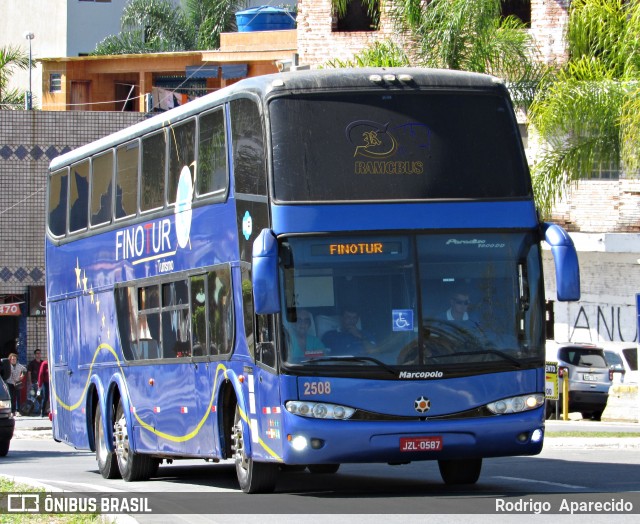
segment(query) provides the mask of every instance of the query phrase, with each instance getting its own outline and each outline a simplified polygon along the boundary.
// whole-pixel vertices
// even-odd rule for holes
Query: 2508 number
[[[303,384],[304,388],[304,396],[315,395],[325,395],[331,393],[331,383],[327,381],[328,382],[306,382]]]

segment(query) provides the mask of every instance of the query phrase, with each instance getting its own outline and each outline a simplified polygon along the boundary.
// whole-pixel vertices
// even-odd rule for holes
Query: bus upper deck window
[[[197,195],[224,193],[227,183],[227,162],[224,117],[224,113],[220,108],[205,114],[200,117],[198,149],[198,171],[196,187]]]
[[[132,141],[118,148],[117,153],[116,189],[115,218],[121,218],[134,215],[137,210],[138,159],[138,141]]]
[[[183,168],[188,167],[191,171],[191,175],[193,178],[193,164],[195,160],[195,135],[196,131],[195,119],[169,127],[169,149],[168,200],[170,204],[176,202],[178,184]]]
[[[111,221],[112,210],[113,176],[113,153],[111,151],[94,157],[92,161],[92,165],[91,208],[91,225],[95,225],[107,223]]]
[[[140,206],[142,211],[160,208],[164,205],[165,193],[166,136],[165,131],[142,138],[142,145],[141,188],[141,199]]]
[[[89,183],[90,162],[87,160],[71,166],[70,189],[70,197],[69,228],[70,232],[86,229],[88,224]]]
[[[66,231],[67,215],[68,187],[68,169],[63,169],[52,174],[50,178],[49,203],[49,228],[52,234],[56,236],[60,236],[64,235]]]

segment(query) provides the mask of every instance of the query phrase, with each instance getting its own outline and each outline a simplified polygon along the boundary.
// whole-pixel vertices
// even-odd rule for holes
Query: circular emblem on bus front
[[[422,396],[415,400],[414,405],[416,411],[420,413],[424,413],[430,410],[431,404],[430,400]]]
[[[190,170],[188,166],[184,166],[181,171],[178,184],[175,207],[175,220],[178,245],[183,249],[188,245],[192,218],[192,206],[193,187]]]

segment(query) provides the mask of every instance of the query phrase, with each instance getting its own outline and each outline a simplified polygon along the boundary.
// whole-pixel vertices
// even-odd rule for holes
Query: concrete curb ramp
[[[640,422],[640,398],[638,390],[639,384],[617,384],[610,386],[607,404],[601,418],[602,421],[615,422]]]

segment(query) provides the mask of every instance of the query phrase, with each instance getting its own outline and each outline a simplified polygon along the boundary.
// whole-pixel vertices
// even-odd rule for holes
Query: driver
[[[468,292],[461,288],[459,288],[454,290],[450,297],[450,307],[444,314],[442,319],[465,326],[476,326],[477,324],[470,318],[468,310],[470,303],[470,296]]]
[[[331,348],[333,354],[352,355],[356,356],[374,352],[376,344],[373,337],[359,328],[358,323],[360,319],[359,313],[352,307],[345,307],[342,311],[340,318],[340,326],[338,329],[329,331],[325,333],[322,339],[323,343],[329,348]]]

